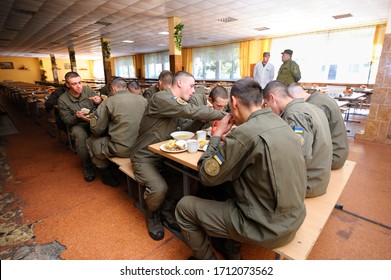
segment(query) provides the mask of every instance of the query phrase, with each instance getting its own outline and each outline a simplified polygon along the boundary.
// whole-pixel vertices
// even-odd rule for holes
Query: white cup
[[[198,150],[198,140],[192,139],[188,140],[187,141],[187,149],[189,153],[196,153]]]
[[[198,140],[202,139],[204,140],[206,139],[206,135],[207,135],[206,131],[202,130],[200,130],[196,132],[197,138]]]

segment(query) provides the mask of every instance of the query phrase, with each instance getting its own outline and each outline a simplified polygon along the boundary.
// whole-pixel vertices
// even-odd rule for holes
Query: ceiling
[[[79,59],[101,59],[101,37],[110,39],[111,56],[115,57],[133,54],[168,50],[168,35],[160,35],[159,32],[168,31],[168,17],[179,17],[184,25],[182,47],[191,47],[294,34],[316,31],[381,23],[386,23],[390,17],[391,1],[387,0],[319,0],[315,1],[301,0],[210,0],[206,1],[194,0],[0,0],[0,56],[47,57],[51,54],[61,58],[69,57],[67,47],[73,47]],[[332,17],[351,13],[351,17],[336,19]],[[229,23],[224,21],[228,18],[235,19]],[[125,40],[135,41],[125,44]]]

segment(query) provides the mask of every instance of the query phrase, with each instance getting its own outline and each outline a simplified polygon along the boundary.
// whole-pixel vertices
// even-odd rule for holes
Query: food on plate
[[[90,109],[84,108],[82,108],[81,111],[86,115],[90,113]]]
[[[189,131],[177,131],[170,134],[170,136],[174,138],[176,140],[186,140],[191,139],[194,135],[194,133]]]
[[[172,151],[180,151],[186,149],[186,141],[182,140],[177,140],[179,141],[174,140],[170,140],[165,144],[164,148],[167,150]]]
[[[203,149],[205,145],[208,145],[209,141],[210,140],[203,139],[199,139],[198,142],[199,149]]]
[[[353,93],[353,90],[351,89],[347,89],[342,92],[346,95],[349,95]]]
[[[368,87],[365,85],[360,85],[361,90],[362,89],[366,89]]]
[[[176,140],[176,143],[175,143],[178,148],[182,149],[186,149],[187,145],[187,141],[183,140]]]
[[[318,84],[314,84],[313,83],[312,88],[319,88],[319,85]]]

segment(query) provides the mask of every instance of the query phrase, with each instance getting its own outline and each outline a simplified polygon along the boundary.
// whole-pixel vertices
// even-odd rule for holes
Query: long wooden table
[[[190,195],[190,179],[198,180],[198,177],[191,173],[190,173],[188,169],[195,170],[193,171],[198,171],[197,163],[204,151],[199,151],[196,153],[192,154],[186,151],[182,152],[178,152],[174,153],[166,152],[160,149],[161,146],[168,142],[169,140],[157,143],[148,146],[149,150],[166,158],[182,165],[184,168],[180,168],[170,163],[168,160],[165,164],[174,169],[182,173],[183,177],[183,191],[184,195]]]

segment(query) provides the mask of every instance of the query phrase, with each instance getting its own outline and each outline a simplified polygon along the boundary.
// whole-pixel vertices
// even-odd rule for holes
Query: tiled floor
[[[101,183],[99,175],[94,182],[88,183],[84,181],[78,156],[70,151],[66,146],[47,134],[45,122],[40,127],[35,123],[33,117],[29,118],[21,111],[7,105],[9,114],[20,133],[2,137],[5,144],[6,160],[10,169],[3,170],[7,176],[2,176],[1,201],[9,204],[1,207],[1,220],[3,232],[8,226],[8,232],[19,232],[14,242],[4,234],[0,237],[1,243],[0,255],[6,258],[11,258],[15,248],[25,245],[44,244],[56,241],[65,247],[60,259],[113,259],[117,260],[128,259],[168,260],[185,259],[192,253],[187,246],[167,230],[163,241],[153,241],[147,234],[144,216],[135,206],[126,191],[127,187],[124,175],[120,173],[122,184],[117,188],[111,188]],[[308,259],[357,259],[361,260],[374,259],[391,259],[391,146],[358,141],[350,137],[350,152],[349,159],[358,162],[339,200],[344,207],[344,211],[334,209],[326,225]],[[242,253],[244,259],[275,259],[272,251],[243,246]],[[361,116],[361,124],[347,123],[351,137],[357,131],[362,129],[366,118]]]

